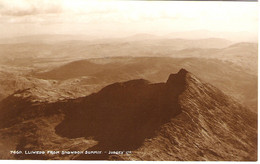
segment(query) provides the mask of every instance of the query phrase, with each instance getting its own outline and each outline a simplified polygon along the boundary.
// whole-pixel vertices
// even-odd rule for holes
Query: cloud
[[[6,35],[14,33],[30,32],[44,31],[51,32],[72,32],[89,33],[93,31],[103,31],[103,34],[111,33],[107,31],[114,31],[114,33],[124,33],[141,31],[142,32],[154,31],[160,33],[169,33],[173,31],[204,29],[216,31],[257,31],[257,12],[258,10],[257,3],[235,3],[213,2],[180,2],[172,1],[167,2],[155,1],[151,2],[145,1],[104,1],[82,0],[0,0],[0,28],[5,29]]]
[[[13,1],[0,0],[0,15],[3,16],[26,16],[31,15],[46,14],[61,13],[62,11],[62,7],[60,3],[60,1],[39,0],[11,0]]]

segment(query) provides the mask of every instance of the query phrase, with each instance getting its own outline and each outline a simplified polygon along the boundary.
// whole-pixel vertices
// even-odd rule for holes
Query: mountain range
[[[32,76],[39,79],[65,81],[69,79],[80,79],[80,77],[86,77],[80,80],[79,84],[86,85],[100,84],[100,88],[111,83],[130,80],[132,79],[143,78],[153,82],[162,82],[167,79],[169,74],[173,71],[177,71],[183,67],[193,71],[196,75],[204,80],[209,82],[222,90],[229,95],[231,95],[254,111],[257,111],[257,92],[255,89],[257,86],[257,76],[253,73],[243,67],[234,65],[230,62],[212,58],[206,59],[194,57],[171,58],[167,57],[115,57],[111,58],[101,58],[97,59],[81,60],[69,63],[45,72],[38,72]]]
[[[172,33],[167,36],[157,36],[149,34],[139,34],[127,37],[115,38],[99,38],[91,36],[45,35],[27,36],[0,40],[0,159],[56,159],[69,160],[73,159],[102,160],[137,160],[204,161],[257,161],[257,133],[258,74],[257,69],[258,47],[256,42],[239,42],[235,39],[231,41],[220,35],[216,38],[207,31],[198,31],[180,35]],[[14,154],[9,151],[14,150],[26,152],[43,151],[66,151],[67,155],[46,153],[42,155],[20,153]],[[89,154],[73,154],[72,151],[103,152],[99,155]],[[248,37],[246,41],[255,39]]]
[[[257,115],[215,87],[201,80],[185,69],[181,69],[175,74],[170,74],[166,82],[152,83],[144,79],[136,79],[124,82],[119,82],[108,85],[97,92],[84,97],[73,99],[68,99],[52,103],[40,102],[32,102],[30,97],[19,96],[23,91],[19,91],[11,95],[2,101],[0,105],[0,138],[1,158],[10,159],[72,159],[139,160],[172,160],[199,161],[203,160],[238,161],[257,161]],[[54,156],[49,154],[43,155],[26,155],[22,154],[13,156],[6,154],[5,150],[43,150],[99,150],[104,151],[121,150],[132,151],[132,154],[114,155],[103,154],[99,155],[63,155]]]

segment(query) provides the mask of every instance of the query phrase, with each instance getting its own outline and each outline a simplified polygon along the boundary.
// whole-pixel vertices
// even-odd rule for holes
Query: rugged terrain
[[[138,34],[133,36],[122,38],[106,38],[100,39],[87,36],[51,35],[43,35],[27,36],[2,40],[0,47],[0,100],[10,95],[19,90],[29,89],[27,95],[31,95],[38,101],[45,101],[54,102],[62,99],[83,97],[99,90],[103,87],[112,83],[125,81],[133,79],[143,78],[153,82],[161,82],[165,81],[170,73],[177,71],[181,68],[186,68],[202,79],[214,85],[256,113],[257,109],[257,43],[251,43],[247,42],[239,43],[232,42],[225,39],[217,38],[208,38],[195,40],[187,39],[176,39],[172,35],[161,37],[144,34]]]
[[[16,91],[30,88],[27,93],[39,101],[47,101],[54,102],[58,100],[69,98],[76,98],[85,96],[97,91],[108,84],[141,78],[146,79],[152,82],[162,82],[166,80],[171,72],[177,71],[181,68],[184,67],[190,70],[200,78],[214,85],[219,88],[227,94],[233,97],[251,110],[257,112],[257,75],[245,68],[228,61],[224,61],[217,59],[206,59],[194,57],[173,58],[167,57],[112,57],[110,58],[97,58],[81,60],[70,62],[46,71],[32,71],[34,68],[26,67],[27,68],[3,66],[0,72],[2,79],[0,79],[0,84],[1,95],[0,99],[8,96]]]
[[[25,91],[17,92],[3,100],[0,107],[1,135],[1,141],[2,158],[35,159],[103,159],[126,160],[210,160],[257,161],[257,115],[238,103],[218,89],[209,84],[203,82],[192,74],[183,69],[176,74],[171,74],[166,83],[152,83],[143,79],[134,80],[112,84],[105,87],[98,92],[85,97],[52,103],[32,102],[30,97],[24,98],[18,95]],[[19,150],[100,150],[104,151],[115,150],[133,151],[131,155],[69,155],[61,156],[43,155],[18,155],[14,156],[8,155],[5,150]]]
[[[1,40],[0,51],[0,159],[98,159],[121,160],[218,160],[253,161],[257,160],[257,43],[242,42],[236,43],[220,38],[209,38],[193,40],[189,39],[177,39],[173,36],[161,37],[144,34],[139,34],[131,37],[103,39],[83,36],[50,35],[28,36]],[[54,155],[50,154],[40,155],[10,154],[10,150],[22,150],[33,151],[40,150],[87,151],[101,150],[105,152],[112,150],[125,150],[133,153],[121,155],[110,155],[106,153],[102,155]]]

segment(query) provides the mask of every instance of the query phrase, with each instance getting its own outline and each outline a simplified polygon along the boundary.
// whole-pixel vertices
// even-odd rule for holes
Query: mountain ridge
[[[170,75],[166,83],[149,84],[145,83],[141,80],[141,85],[124,85],[124,83],[120,83],[115,87],[109,86],[107,87],[113,90],[104,96],[109,97],[114,96],[113,98],[106,100],[102,98],[96,103],[105,102],[105,107],[102,105],[97,107],[93,101],[84,100],[98,108],[103,106],[104,109],[96,115],[88,112],[84,113],[84,109],[89,111],[88,106],[80,105],[81,110],[81,115],[90,115],[96,119],[86,123],[73,124],[76,119],[83,120],[88,120],[88,117],[84,118],[77,117],[65,126],[61,124],[56,127],[56,132],[60,135],[71,133],[76,134],[70,130],[70,132],[64,132],[64,127],[68,128],[68,125],[72,123],[74,127],[79,127],[87,124],[98,125],[101,123],[101,127],[97,126],[89,127],[84,126],[85,129],[100,128],[100,132],[97,131],[91,134],[85,133],[81,131],[79,137],[93,135],[99,142],[99,144],[88,150],[116,150],[120,149],[133,150],[143,148],[141,143],[154,138],[159,129],[167,124],[172,124],[171,120],[180,117],[184,117],[183,119],[197,127],[198,123],[193,124],[196,118],[200,125],[199,117],[206,117],[207,121],[203,122],[199,127],[203,132],[203,129],[213,137],[214,130],[210,132],[214,126],[209,123],[211,112],[215,113],[221,118],[216,118],[217,128],[224,133],[223,128],[224,125],[230,127],[229,132],[232,132],[233,136],[242,135],[240,132],[236,132],[237,128],[237,125],[229,124],[225,115],[226,113],[230,117],[235,113],[244,117],[242,121],[245,127],[249,126],[249,133],[255,136],[253,129],[256,128],[255,120],[256,120],[255,116],[227,96],[223,92],[208,84],[201,83],[199,79],[184,69],[181,69],[178,73]],[[137,111],[141,112],[146,107],[150,110],[144,110],[144,114],[134,112],[134,114],[125,116],[120,113],[121,104],[124,108],[130,110],[119,102],[127,101],[132,104],[141,99],[145,99],[145,94],[140,96],[134,94],[137,98],[133,99],[131,97],[122,98],[126,93],[130,93],[135,89],[139,92],[143,93],[141,88],[150,86],[156,88],[155,92],[149,92],[149,95],[160,95],[156,98],[148,98],[148,103]],[[203,156],[207,156],[208,160],[213,159],[229,160],[227,154],[222,155],[223,153],[223,149],[234,149],[238,155],[242,151],[230,146],[230,141],[224,138],[221,147],[216,151],[211,148],[207,148],[205,152],[201,152]],[[104,112],[110,109],[109,107],[111,104],[115,104],[111,106],[120,107],[116,111],[117,118],[112,117],[113,119],[120,118],[112,127],[105,125],[107,123],[95,122],[100,118],[109,117],[110,113]],[[86,156],[82,155],[76,158],[79,159],[117,159],[117,157],[104,155],[102,156]],[[121,121],[134,116],[140,119],[128,122],[128,125],[118,127]],[[195,105],[202,106],[196,111],[190,109],[194,108],[189,104],[192,99],[195,99]],[[241,141],[237,141],[234,143],[239,144],[246,145],[247,149],[252,149],[252,145],[248,145]],[[207,111],[201,116],[195,113],[203,109]],[[120,92],[120,88],[126,88],[130,89],[126,92]],[[255,159],[255,156],[251,157],[244,157],[245,160],[250,160]],[[191,128],[185,123],[179,126],[188,126],[187,129]],[[250,119],[246,118],[247,113],[250,113]],[[139,160],[134,158],[134,154],[130,160]],[[142,119],[141,124],[135,123]],[[178,160],[173,158],[167,157],[170,160]],[[151,160],[161,160],[163,159],[154,158]],[[154,107],[158,109],[151,110],[150,107]],[[125,83],[131,83],[137,81],[129,81]],[[75,107],[72,112],[77,112]],[[219,137],[219,132],[214,134]],[[253,137],[250,142],[255,142]],[[208,143],[201,143],[206,145],[209,147]],[[102,89],[101,91],[96,94],[102,94]],[[224,111],[220,108],[223,108],[228,111]],[[220,121],[222,118],[226,122]],[[134,142],[138,139],[139,143]],[[218,114],[222,112],[223,116]],[[149,108],[148,104],[152,104]],[[66,122],[66,116],[65,119],[63,123]],[[148,121],[145,117],[149,117]],[[121,159],[129,159],[124,157]],[[192,115],[188,112],[193,112]],[[68,116],[71,117],[71,112]],[[130,142],[130,145],[125,144]],[[187,103],[189,108],[187,110]],[[148,130],[147,134],[144,132]],[[136,133],[141,135],[134,135]],[[147,158],[140,158],[143,160]],[[142,100],[142,106],[144,102]],[[140,133],[138,129],[141,129]],[[122,138],[117,136],[123,136]],[[239,157],[237,154],[237,160]],[[204,159],[202,157],[198,159]],[[197,160],[195,158],[191,160]],[[94,95],[98,97],[95,93]],[[120,95],[119,97],[115,95]]]
[[[183,68],[174,74],[170,74],[167,81],[163,83],[152,83],[143,79],[139,79],[122,82],[114,83],[105,87],[98,92],[85,97],[47,104],[44,103],[28,104],[17,106],[0,106],[1,114],[5,109],[6,114],[1,115],[0,121],[5,123],[0,130],[3,136],[10,136],[17,133],[10,131],[14,127],[23,129],[23,132],[18,135],[17,145],[16,149],[23,150],[32,150],[43,149],[46,147],[41,144],[41,134],[45,136],[41,130],[45,124],[51,131],[47,131],[49,137],[43,139],[50,145],[58,146],[57,143],[62,142],[66,139],[71,144],[72,150],[77,150],[77,144],[82,145],[80,149],[91,151],[99,150],[104,152],[106,151],[121,150],[132,151],[132,155],[110,155],[106,154],[98,155],[75,155],[66,158],[72,159],[103,160],[184,160],[189,161],[208,160],[212,161],[216,160],[220,160],[224,161],[229,160],[235,161],[240,160],[253,161],[257,160],[257,115],[253,113],[213,86],[202,81],[194,75]],[[35,156],[18,155],[13,158],[24,159],[52,159],[53,157],[47,155]],[[17,111],[17,116],[18,120],[12,120],[7,117],[10,110]],[[29,123],[37,118],[41,118],[40,124],[37,122]],[[23,104],[22,97],[17,97],[17,101]],[[51,124],[55,115],[55,124]],[[32,133],[29,138],[23,136]],[[47,123],[41,125],[42,120]],[[59,156],[62,160],[66,157]],[[65,148],[67,144],[60,146]]]

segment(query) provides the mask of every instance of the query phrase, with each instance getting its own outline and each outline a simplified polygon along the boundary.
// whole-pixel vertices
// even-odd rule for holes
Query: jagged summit
[[[177,74],[183,74],[184,73],[185,74],[189,72],[186,70],[187,69],[182,68],[181,68]]]
[[[132,156],[132,159],[142,159],[143,152],[149,153],[156,148],[162,154],[167,154],[165,146],[172,145],[171,151],[181,157],[184,155],[186,160],[204,159],[220,159],[225,160],[230,158],[229,154],[224,151],[225,149],[235,151],[236,158],[239,159],[239,154],[247,150],[236,146],[240,144],[245,145],[251,150],[256,149],[249,144],[255,145],[255,138],[249,139],[250,144],[239,140],[229,142],[236,137],[229,136],[230,134],[241,137],[244,132],[236,130],[242,127],[243,131],[248,130],[247,133],[251,136],[255,136],[255,132],[249,129],[255,128],[255,116],[248,112],[235,102],[216,88],[201,81],[196,76],[184,69],[180,69],[178,73],[170,75],[166,83],[160,83],[152,84],[142,79],[129,81],[121,83],[116,83],[106,87],[106,89],[87,97],[80,103],[74,104],[73,108],[68,108],[65,119],[56,127],[56,133],[62,136],[70,138],[86,137],[93,136],[100,143],[88,150],[101,150],[105,151],[110,150],[135,150],[139,151],[141,155],[137,154]],[[80,156],[76,159],[107,159],[109,156]],[[215,149],[215,136],[217,136],[221,141]],[[196,145],[200,145],[204,148],[198,153]],[[174,155],[166,158],[177,160]],[[199,155],[193,158],[189,156],[196,153]],[[248,160],[252,158],[246,156],[241,157]],[[237,124],[237,119],[242,122]],[[245,120],[246,116],[251,120]],[[242,118],[233,117],[238,115]],[[181,147],[187,143],[188,146]],[[161,146],[165,142],[167,145]],[[221,137],[225,134],[226,138]],[[192,146],[192,150],[188,149]],[[253,155],[252,159],[256,158]]]
[[[24,127],[29,130],[34,129],[33,134],[46,134],[50,133],[48,128],[48,133],[40,131],[40,126],[46,126],[47,123],[42,125],[42,121],[35,121],[35,128],[27,128],[26,121],[36,118],[48,118],[55,115],[55,118],[51,118],[51,122],[56,119],[60,120],[51,127],[55,130],[55,135],[61,138],[68,138],[70,141],[84,138],[84,144],[89,143],[90,139],[94,141],[92,145],[84,146],[80,149],[92,151],[125,150],[133,151],[132,155],[119,155],[115,156],[105,155],[81,155],[73,157],[73,159],[85,159],[98,160],[96,159],[142,160],[146,159],[153,160],[184,160],[188,161],[197,160],[257,160],[257,116],[226,95],[218,89],[198,79],[196,76],[182,68],[178,73],[170,75],[166,83],[151,83],[142,79],[131,80],[126,82],[120,82],[109,85],[98,92],[85,97],[62,102],[57,102],[52,104],[40,103],[34,105],[30,102],[25,102],[19,97],[10,101],[3,101],[0,111],[1,115],[0,120],[1,124],[0,129],[18,125]],[[35,150],[42,148],[41,140],[37,140],[37,135],[32,139],[31,135],[20,142],[16,150],[28,150],[28,145],[33,145]],[[46,137],[50,143],[56,143],[55,139]],[[25,155],[23,158],[31,158]],[[78,141],[76,145],[80,145]],[[66,147],[70,144],[66,143]]]
[[[182,68],[175,74],[170,74],[168,80],[164,83],[152,83],[147,80],[143,79],[137,79],[131,80],[124,82],[117,82],[109,85],[100,90],[101,91],[96,94],[103,94],[103,93],[111,95],[116,94],[114,93],[119,91],[117,90],[121,90],[122,93],[119,94],[128,94],[132,93],[138,95],[144,90],[154,90],[150,88],[152,88],[156,87],[160,88],[164,88],[165,92],[165,94],[168,93],[167,97],[169,98],[173,98],[175,102],[176,98],[177,100],[177,95],[184,91],[185,87],[189,81],[195,81],[196,78],[190,73],[186,70]],[[174,95],[169,95],[173,93],[170,92],[174,92]],[[191,74],[188,76],[186,75]]]
[[[167,79],[166,84],[167,86],[171,86],[177,88],[185,85],[187,80],[187,74],[192,74],[186,70],[182,68],[182,69],[179,70],[178,73],[172,74],[170,74],[168,80]],[[146,86],[150,84],[151,84],[151,82],[147,80],[143,79],[133,79],[135,80],[131,80],[124,82],[119,82],[111,84],[103,88],[101,91],[108,90],[119,87],[141,87]],[[195,76],[192,77],[195,78]]]
[[[188,71],[182,68],[183,69],[180,69],[178,73],[174,74],[170,74],[170,75],[166,83],[169,85],[171,84],[172,85],[178,85],[183,84],[181,85],[185,84],[185,81],[187,73],[189,73]]]

